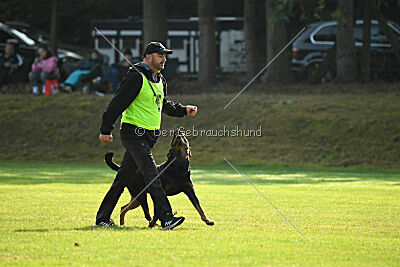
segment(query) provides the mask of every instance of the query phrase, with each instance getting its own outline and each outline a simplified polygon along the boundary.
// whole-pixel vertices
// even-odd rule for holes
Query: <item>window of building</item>
[[[383,30],[379,25],[375,24],[371,26],[371,42],[374,43],[379,43],[383,44],[384,43],[388,43],[386,36]],[[393,34],[393,31],[392,32]]]
[[[389,43],[386,36],[384,31],[383,30],[379,25],[380,24],[372,24],[371,27],[371,43],[385,44]],[[354,27],[354,31],[355,41],[359,42],[363,42],[363,24],[359,24]],[[396,32],[390,27],[389,28],[397,40],[400,40],[400,34]]]
[[[170,41],[171,49],[183,49],[184,47],[184,39],[186,38],[182,37],[170,37]]]
[[[137,38],[135,37],[124,37],[123,40],[123,48],[126,49],[136,49],[136,44]]]
[[[111,46],[103,37],[99,37],[101,38],[98,38],[98,48],[102,49],[106,49],[111,48]],[[108,36],[107,39],[108,39],[112,42]]]

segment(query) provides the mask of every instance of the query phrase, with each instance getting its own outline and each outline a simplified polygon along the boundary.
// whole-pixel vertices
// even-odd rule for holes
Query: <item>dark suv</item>
[[[292,50],[292,70],[296,72],[299,79],[305,79],[313,83],[332,80],[336,74],[336,69],[335,64],[328,66],[326,72],[317,77],[317,71],[321,64],[336,41],[336,31],[337,21],[329,21],[315,23],[308,25],[306,31],[301,34],[293,43]],[[400,80],[400,66],[382,28],[381,28],[376,20],[371,20],[371,74],[374,79],[395,80]],[[355,49],[359,66],[362,47],[363,31],[363,20],[356,20],[354,28]],[[393,22],[388,22],[388,26],[398,41],[400,41],[400,29],[398,25]]]

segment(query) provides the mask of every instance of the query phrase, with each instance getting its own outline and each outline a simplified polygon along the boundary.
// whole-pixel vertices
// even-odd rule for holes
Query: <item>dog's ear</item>
[[[174,132],[174,136],[179,135],[180,131],[180,128],[176,128]]]
[[[187,147],[188,151],[188,154],[190,158],[192,156],[189,142],[187,138],[183,135],[182,137]]]
[[[175,135],[184,135],[184,128],[183,127],[179,127],[175,129],[174,134]]]
[[[177,136],[175,133],[174,136],[171,142],[171,147],[174,147],[176,144]]]

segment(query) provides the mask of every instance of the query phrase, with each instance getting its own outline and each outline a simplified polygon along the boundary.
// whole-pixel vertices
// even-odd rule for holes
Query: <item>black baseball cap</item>
[[[159,42],[150,42],[145,48],[144,52],[144,56],[147,56],[145,55],[155,53],[164,54],[172,54],[173,52],[174,51],[165,48],[164,45]]]

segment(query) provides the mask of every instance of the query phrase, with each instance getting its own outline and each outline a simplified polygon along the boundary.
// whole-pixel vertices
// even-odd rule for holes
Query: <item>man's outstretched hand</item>
[[[195,116],[197,112],[197,106],[193,106],[190,105],[186,106],[187,115],[190,116]]]
[[[113,137],[112,134],[108,135],[100,134],[99,137],[99,139],[102,143],[107,144],[111,143],[113,141]]]

